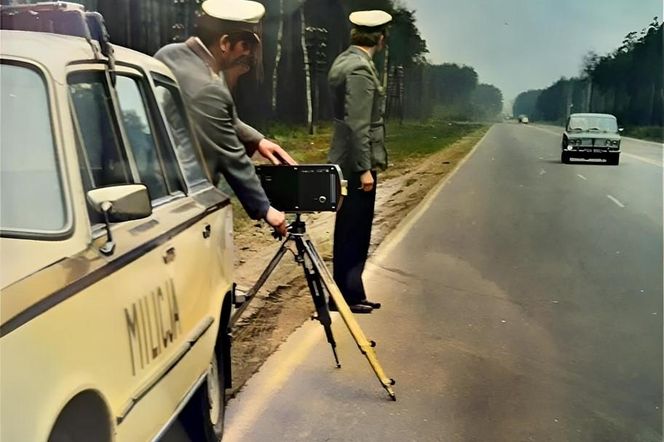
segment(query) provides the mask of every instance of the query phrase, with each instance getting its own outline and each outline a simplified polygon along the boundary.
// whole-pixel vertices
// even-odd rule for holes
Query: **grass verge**
[[[634,138],[664,143],[664,127],[658,126],[646,126],[642,127],[626,127],[623,133],[626,136]]]

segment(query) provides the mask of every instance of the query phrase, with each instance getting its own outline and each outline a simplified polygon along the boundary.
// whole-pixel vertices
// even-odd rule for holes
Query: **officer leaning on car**
[[[197,33],[183,43],[170,44],[160,49],[155,56],[173,71],[183,92],[195,125],[197,135],[202,147],[209,172],[216,182],[221,172],[252,219],[264,219],[282,235],[286,234],[285,214],[272,207],[261,185],[250,158],[256,150],[274,164],[286,163],[295,164],[294,160],[278,145],[265,138],[262,134],[239,119],[227,82],[222,73],[227,70],[234,71],[233,76],[246,72],[260,63],[258,57],[261,40],[257,32],[265,12],[264,6],[258,2],[246,0],[207,0],[202,3],[203,14],[197,18]]]

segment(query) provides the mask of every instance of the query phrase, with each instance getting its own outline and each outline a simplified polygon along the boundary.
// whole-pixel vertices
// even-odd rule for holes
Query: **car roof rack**
[[[108,59],[109,67],[113,72],[115,64],[112,47],[109,36],[103,17],[100,13],[87,11],[83,5],[76,3],[59,1],[30,4],[0,6],[0,29],[40,32],[81,37],[86,39],[92,48],[96,58],[101,54]]]

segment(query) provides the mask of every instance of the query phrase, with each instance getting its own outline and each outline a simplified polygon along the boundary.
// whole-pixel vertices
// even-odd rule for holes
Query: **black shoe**
[[[373,308],[367,305],[361,304],[352,304],[348,306],[352,313],[364,314],[367,314],[373,312]],[[337,305],[330,303],[328,307],[329,311],[338,311]]]
[[[370,301],[366,299],[363,300],[359,302],[361,303],[359,304],[372,307],[374,309],[380,309],[381,307],[381,303],[375,302]]]
[[[364,314],[370,313],[374,310],[371,306],[360,303],[358,304],[353,304],[348,306],[353,313]]]

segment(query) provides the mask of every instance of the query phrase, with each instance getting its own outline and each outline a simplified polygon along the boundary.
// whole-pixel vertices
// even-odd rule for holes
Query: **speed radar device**
[[[290,213],[305,213],[329,211],[334,212],[338,210],[342,199],[346,192],[346,184],[339,166],[335,164],[307,164],[303,165],[260,165],[255,168],[261,183],[272,206],[280,211]]]

